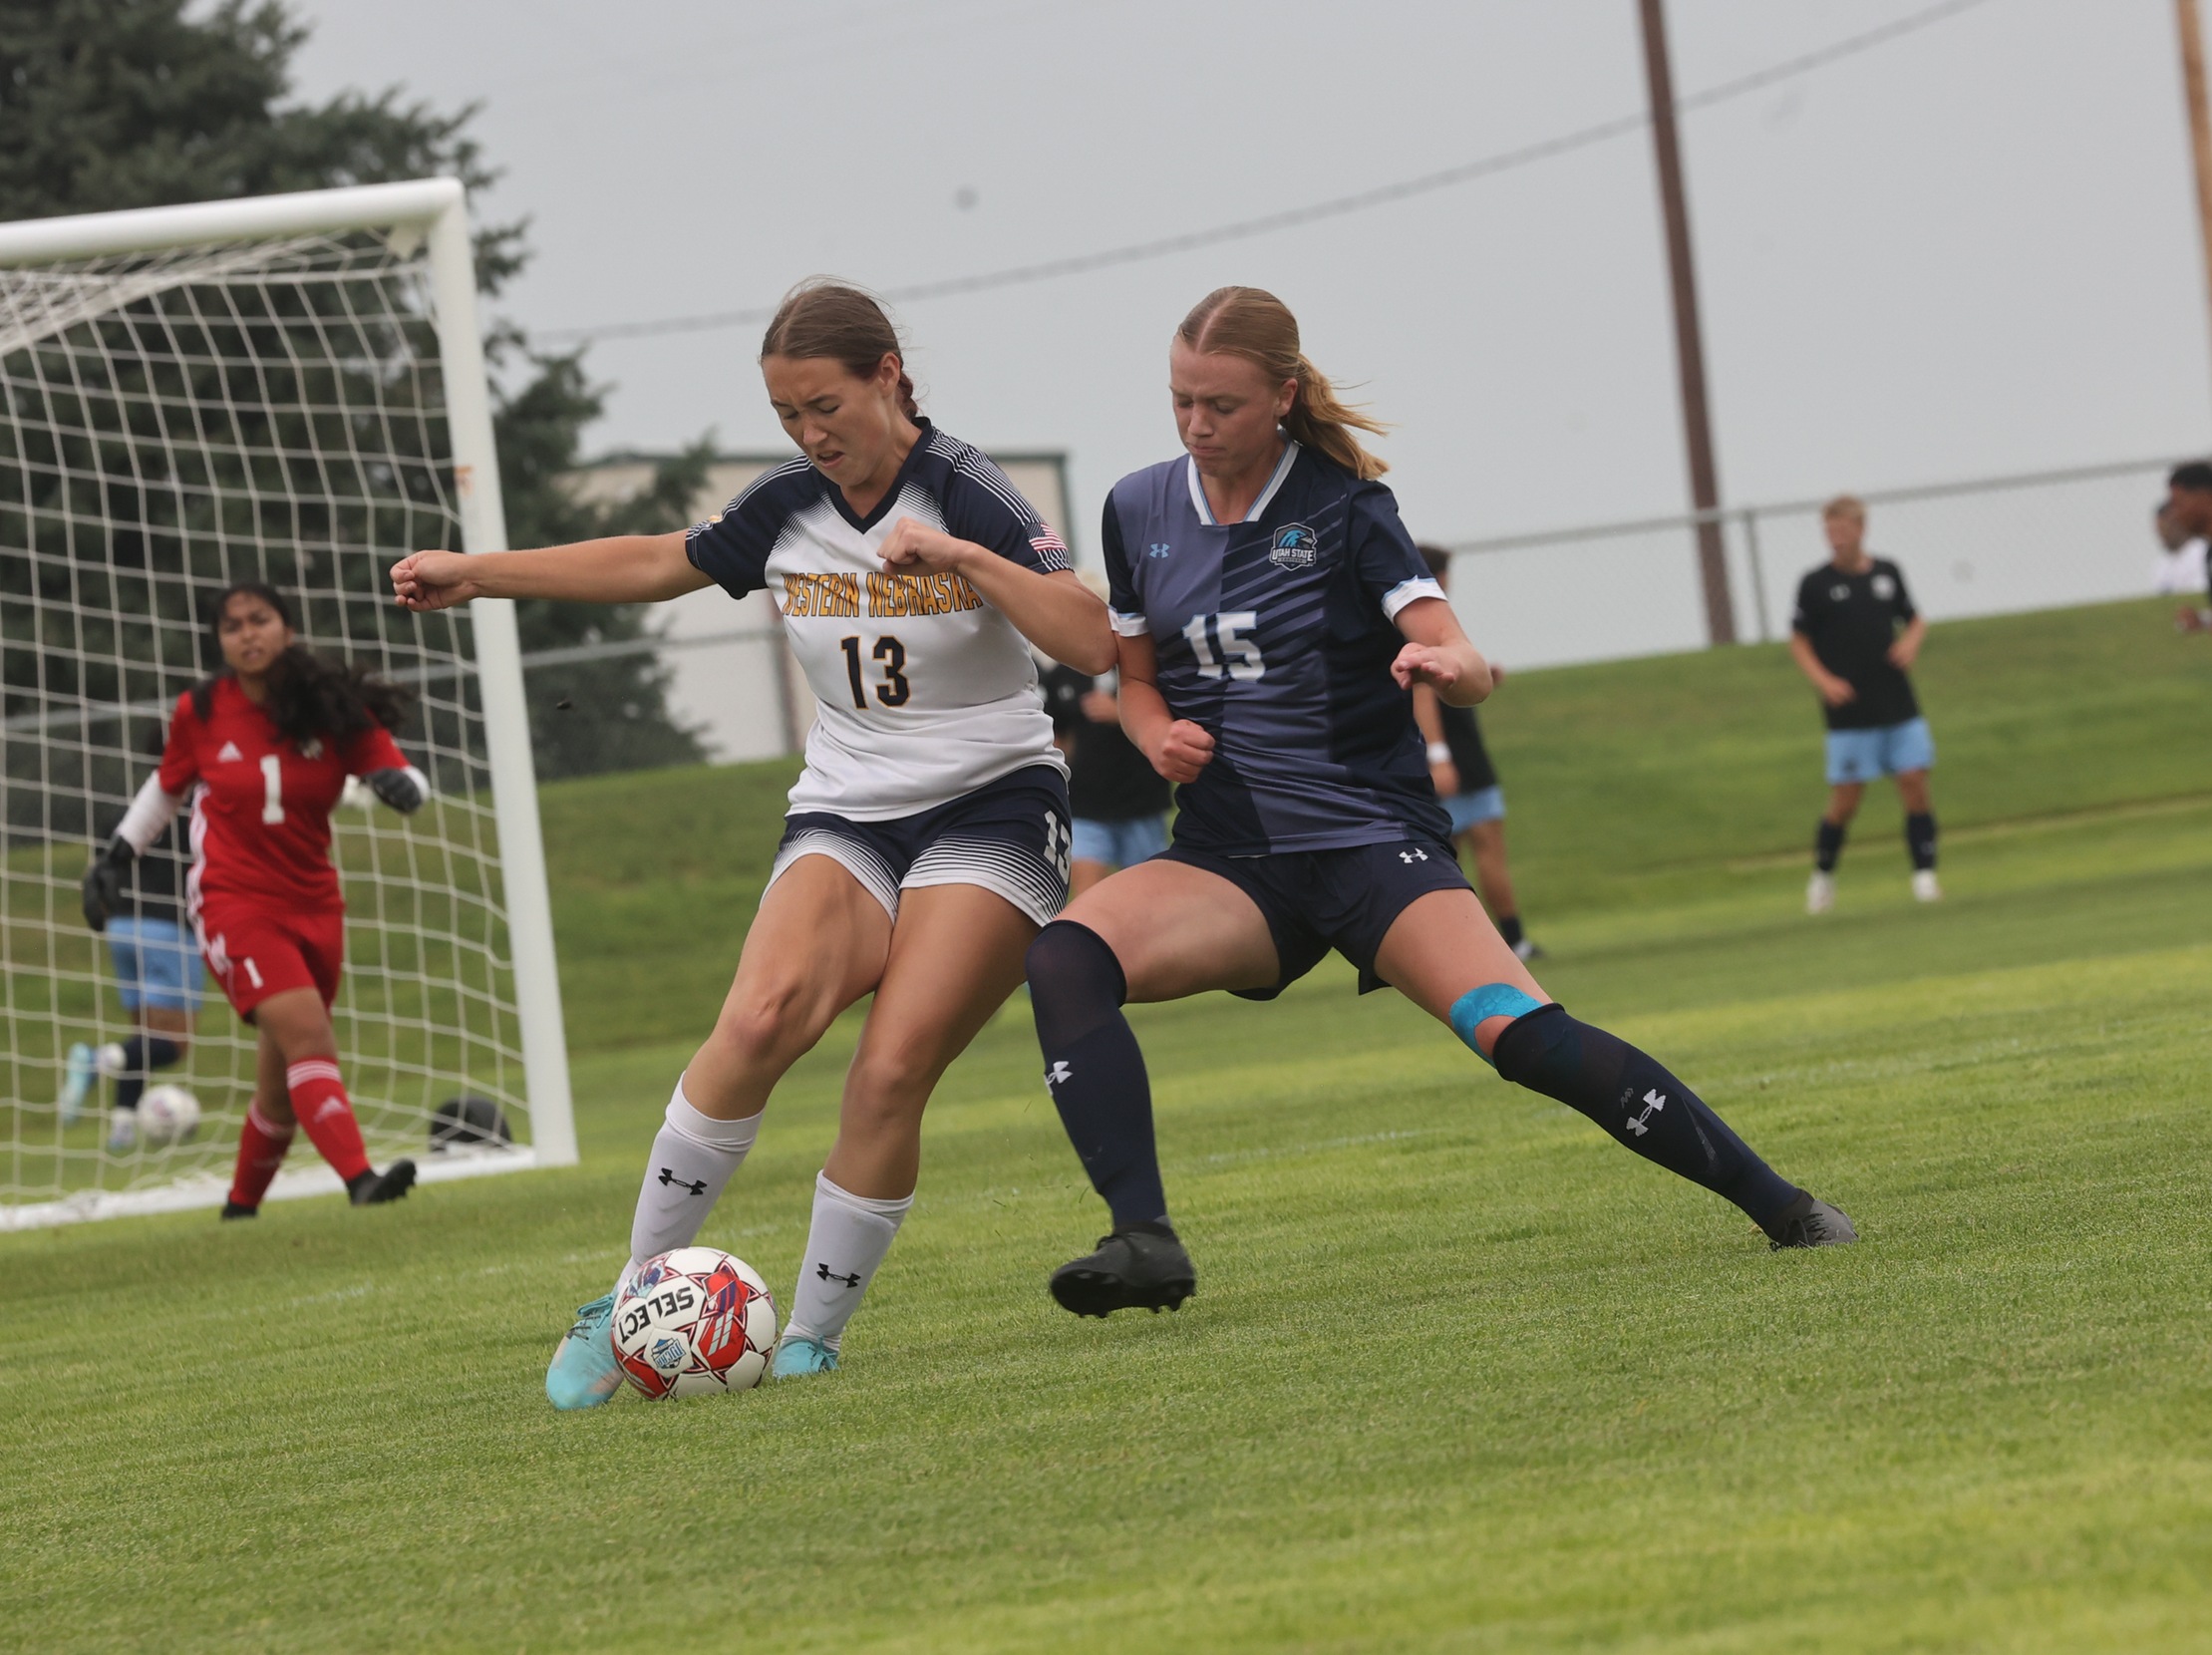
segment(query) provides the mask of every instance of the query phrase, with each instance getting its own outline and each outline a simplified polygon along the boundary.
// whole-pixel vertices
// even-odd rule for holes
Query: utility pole
[[[1719,508],[1719,491],[1711,429],[1699,308],[1662,0],[1640,0],[1653,136],[1666,232],[1674,312],[1681,402],[1693,503],[1700,516],[1698,527],[1699,562],[1711,644],[1735,643],[1737,635]],[[2194,0],[2179,0],[2187,8]]]
[[[2212,117],[2208,117],[2206,79],[2197,0],[2175,0],[2186,107],[2190,126],[2200,234],[2204,247],[2208,305],[2212,303]]]

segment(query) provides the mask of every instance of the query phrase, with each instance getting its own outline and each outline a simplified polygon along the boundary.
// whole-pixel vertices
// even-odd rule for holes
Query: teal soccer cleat
[[[92,1046],[77,1042],[69,1048],[66,1056],[62,1082],[57,1101],[61,1124],[65,1127],[76,1123],[83,1116],[85,1100],[96,1077],[96,1055]]]
[[[771,1372],[771,1378],[784,1379],[836,1371],[839,1365],[837,1352],[819,1341],[802,1336],[787,1334],[777,1347]]]
[[[577,1309],[575,1322],[562,1339],[546,1372],[545,1387],[547,1398],[556,1409],[564,1411],[592,1408],[608,1402],[624,1383],[612,1346],[610,1327],[615,1296],[611,1292]]]

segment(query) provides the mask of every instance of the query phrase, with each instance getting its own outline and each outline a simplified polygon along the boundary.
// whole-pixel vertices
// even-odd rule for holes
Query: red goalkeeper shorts
[[[344,956],[344,910],[274,911],[217,900],[204,902],[196,920],[202,951],[208,966],[240,1018],[250,1021],[255,1007],[274,994],[305,987],[317,989],[327,1009],[335,1000],[341,979]]]

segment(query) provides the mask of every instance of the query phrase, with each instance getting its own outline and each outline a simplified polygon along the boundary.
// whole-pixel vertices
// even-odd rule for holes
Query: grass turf
[[[1927,693],[1944,753],[1947,902],[1912,906],[1893,837],[1861,835],[1829,922],[1796,913],[1809,814],[1802,705],[1787,755],[1760,745],[1771,706],[1742,690],[1746,653],[1527,676],[1492,721],[1552,992],[1663,1056],[1783,1168],[1848,1206],[1867,1238],[1858,1249],[1769,1256],[1734,1210],[1623,1154],[1574,1115],[1499,1083],[1395,996],[1356,998],[1336,967],[1262,1008],[1216,997],[1137,1013],[1155,1074],[1170,1186],[1201,1267],[1200,1296],[1179,1315],[1077,1324],[1044,1298],[1042,1273],[1095,1232],[1098,1215],[1036,1081],[1036,1050],[1017,1007],[987,1030],[932,1106],[922,1197],[834,1376],[708,1403],[551,1415],[536,1382],[569,1306],[601,1290],[620,1258],[639,1153],[689,1039],[620,1043],[582,911],[629,918],[737,905],[700,900],[714,860],[681,832],[638,836],[633,861],[591,856],[635,798],[639,822],[740,821],[753,857],[764,779],[716,773],[591,783],[549,802],[557,867],[593,858],[600,883],[561,879],[585,1161],[576,1170],[435,1188],[391,1211],[294,1201],[240,1227],[194,1215],[2,1238],[0,1630],[29,1645],[178,1648],[888,1648],[1884,1650],[2201,1649],[2212,1617],[2212,1408],[2203,1379],[2212,1279],[2200,1233],[2212,799],[2189,796],[2198,657],[2167,652],[2154,609],[2126,606],[2072,617],[2112,646],[2034,722],[2037,783],[2013,776],[2051,617],[1939,629],[1929,659],[1985,645],[1982,674]],[[704,1235],[790,1282],[850,1032],[839,1031],[786,1083],[749,1168]],[[1774,797],[1774,824],[1643,811],[1634,789],[1583,776],[1563,807],[1522,751],[1533,726],[1725,804]],[[692,921],[663,968],[675,995],[719,989],[739,929]],[[1640,744],[1598,713],[1667,694],[1685,725]],[[1614,836],[1561,820],[1576,800],[1625,824]]]

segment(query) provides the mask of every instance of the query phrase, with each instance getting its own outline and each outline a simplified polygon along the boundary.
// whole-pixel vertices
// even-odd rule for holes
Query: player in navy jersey
[[[911,1204],[920,1160],[920,1115],[939,1076],[1021,981],[1025,948],[1066,898],[1071,843],[1065,764],[1055,747],[1029,646],[1089,673],[1108,669],[1115,653],[1105,605],[1076,579],[1064,544],[992,462],[919,416],[896,334],[871,297],[845,286],[815,281],[787,296],[762,345],[761,366],[773,408],[801,455],[763,476],[719,514],[687,531],[475,556],[422,551],[392,570],[399,601],[425,611],[483,596],[648,602],[719,584],[734,597],[768,588],[819,704],[778,854],[718,1024],[679,1079],[646,1167],[624,1272],[611,1293],[583,1307],[553,1356],[545,1387],[556,1408],[594,1407],[620,1387],[608,1329],[616,1293],[646,1259],[691,1242],[753,1144],[772,1088],[846,1007],[874,994],[846,1083],[838,1136],[817,1182],[807,1247],[773,1370],[780,1378],[834,1369],[843,1332]]]
[[[1106,878],[1043,930],[1028,952],[1029,978],[1050,1093],[1112,1221],[1097,1250],[1055,1272],[1054,1297],[1079,1315],[1175,1306],[1195,1288],[1195,1269],[1171,1226],[1155,1151],[1147,1074],[1121,1005],[1217,990],[1270,999],[1335,948],[1357,965],[1362,991],[1392,985],[1438,1019],[1503,1076],[1576,1108],[1628,1148],[1736,1202],[1778,1248],[1854,1241],[1848,1217],[1773,1173],[1696,1095],[1650,1057],[1552,1003],[1487,918],[1446,841],[1450,824],[1432,789],[1410,689],[1425,682],[1449,705],[1479,702],[1490,679],[1399,518],[1383,470],[1352,433],[1382,428],[1344,405],[1300,350],[1296,319],[1272,294],[1234,286],[1211,293],[1182,323],[1170,348],[1170,389],[1185,456],[1123,478],[1105,506],[1104,533],[1125,729],[1161,774],[1178,785],[1174,844],[1160,856]]]

